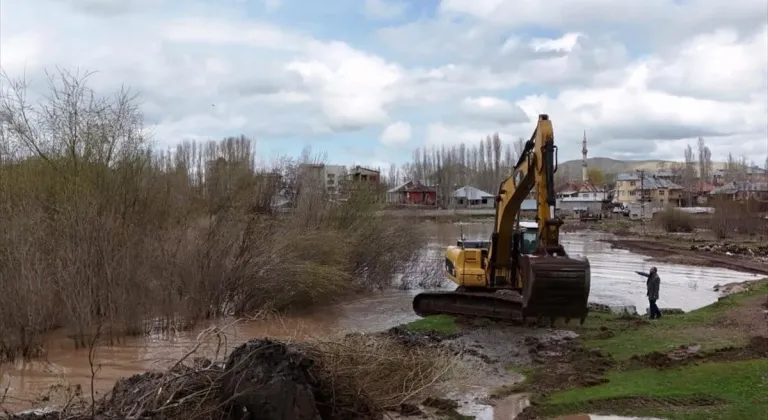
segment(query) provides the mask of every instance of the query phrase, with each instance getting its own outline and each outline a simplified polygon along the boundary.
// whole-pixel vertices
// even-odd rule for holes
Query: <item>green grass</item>
[[[667,370],[646,369],[626,370],[626,364],[607,374],[608,383],[592,387],[578,388],[551,394],[538,409],[543,416],[583,412],[652,416],[675,420],[742,419],[768,418],[768,359],[732,362],[706,362],[699,365],[689,365]],[[703,351],[745,344],[749,334],[717,324],[725,314],[750,299],[768,294],[768,278],[762,282],[753,284],[748,292],[732,295],[711,305],[682,315],[668,316],[653,322],[640,319],[622,319],[610,314],[591,314],[584,325],[575,328],[586,346],[600,349],[620,361],[655,351],[667,351],[681,345],[700,344]],[[721,404],[707,406],[670,404],[668,398],[692,398],[697,396],[705,396],[726,400]],[[659,400],[608,401],[604,399],[637,397],[663,399]],[[614,332],[612,337],[606,337],[606,331]]]
[[[589,411],[601,399],[621,397],[639,397],[676,398],[689,396],[704,395],[724,399],[728,403],[707,407],[688,407],[656,406],[649,404],[643,408],[632,407],[629,413],[618,402],[613,412],[618,414],[653,415],[671,419],[754,419],[765,418],[768,413],[768,360],[755,360],[725,363],[707,363],[700,365],[661,371],[648,369],[620,372],[611,372],[607,375],[610,382],[603,385],[586,388],[580,388],[558,393],[552,394],[543,409],[546,414],[557,414]]]
[[[413,331],[433,331],[441,334],[450,335],[457,333],[457,325],[454,318],[448,315],[436,315],[434,316],[429,316],[406,324],[406,329]]]
[[[647,321],[642,318],[622,319],[615,315],[599,313],[590,314],[584,325],[572,329],[580,334],[586,347],[599,348],[619,360],[625,360],[635,355],[646,354],[655,351],[668,351],[682,345],[697,344],[701,345],[703,351],[713,350],[729,346],[745,345],[749,337],[747,333],[733,329],[717,328],[716,323],[727,311],[736,307],[747,299],[768,294],[768,281],[755,284],[748,292],[732,295],[710,305],[682,315],[668,315],[659,320]],[[603,327],[616,334],[610,338],[601,337]]]

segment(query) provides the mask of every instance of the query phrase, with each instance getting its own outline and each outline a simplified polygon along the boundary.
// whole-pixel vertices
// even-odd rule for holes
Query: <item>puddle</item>
[[[526,394],[514,394],[494,402],[492,406],[487,405],[473,413],[476,420],[513,420],[525,409],[530,406],[529,396]]]

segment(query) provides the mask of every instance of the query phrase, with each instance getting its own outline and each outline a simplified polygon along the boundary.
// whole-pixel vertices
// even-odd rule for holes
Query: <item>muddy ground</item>
[[[216,364],[204,359],[198,359],[176,366],[168,372],[149,372],[119,381],[109,395],[91,404],[88,396],[75,401],[64,417],[61,412],[10,416],[11,420],[95,419],[114,420],[123,418],[204,420],[216,418],[248,419],[248,413],[262,413],[258,418],[263,420],[390,419],[471,419],[479,409],[501,405],[508,397],[524,393],[530,396],[533,405],[526,408],[521,406],[512,413],[504,412],[505,418],[541,419],[536,402],[551,393],[578,387],[596,386],[606,382],[605,373],[614,368],[630,369],[641,368],[667,369],[709,361],[732,361],[768,358],[768,297],[758,296],[744,301],[710,327],[725,329],[741,329],[752,337],[748,345],[704,352],[694,343],[666,352],[652,352],[619,362],[597,349],[586,349],[573,331],[492,323],[460,322],[457,334],[447,335],[435,332],[415,332],[401,326],[381,333],[369,334],[393,340],[402,348],[439,349],[456,357],[464,374],[460,379],[436,386],[427,397],[407,398],[394,409],[383,410],[365,395],[342,392],[345,386],[322,372],[320,364],[299,345],[290,345],[267,339],[252,340],[235,349],[224,363]],[[724,403],[710,397],[688,397],[678,400],[633,397],[595,402],[594,410],[603,411],[615,408],[716,405]],[[632,328],[641,328],[650,321],[637,318],[630,324]],[[594,333],[608,337],[613,333],[606,326]]]
[[[684,243],[676,244],[653,240],[615,239],[606,239],[605,242],[611,243],[612,247],[626,250],[651,257],[651,261],[721,268],[762,275],[768,275],[768,261],[761,256],[737,255],[730,255],[716,251],[706,251],[689,244],[686,248]]]

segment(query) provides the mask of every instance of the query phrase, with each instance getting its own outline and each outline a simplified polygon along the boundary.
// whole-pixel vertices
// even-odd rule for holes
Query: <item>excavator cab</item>
[[[518,249],[520,250],[520,254],[529,255],[535,254],[537,247],[539,238],[537,222],[522,222],[516,233],[516,236],[514,240],[518,242]]]

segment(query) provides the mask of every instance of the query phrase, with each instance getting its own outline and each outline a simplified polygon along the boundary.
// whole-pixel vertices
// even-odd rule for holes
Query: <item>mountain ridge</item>
[[[602,157],[587,158],[587,165],[588,169],[597,169],[607,175],[609,174],[614,175],[622,173],[633,173],[637,170],[643,170],[649,173],[658,172],[662,162],[669,168],[673,164],[679,164],[679,161],[656,160],[624,160]],[[581,167],[582,161],[579,159],[560,162],[558,166],[558,173],[568,179],[577,179],[581,178]],[[725,168],[725,162],[712,162],[712,169],[716,170]]]

